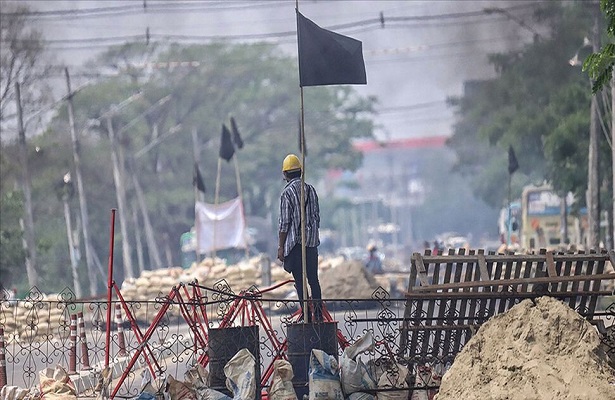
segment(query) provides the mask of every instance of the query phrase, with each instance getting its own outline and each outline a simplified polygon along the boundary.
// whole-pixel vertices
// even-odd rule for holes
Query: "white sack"
[[[224,373],[226,377],[226,386],[233,394],[233,400],[254,400],[256,393],[256,383],[255,378],[256,362],[254,357],[245,347],[237,352],[233,358],[224,366]]]
[[[373,337],[370,330],[366,334],[344,350],[342,354],[340,363],[341,377],[341,383],[343,392],[346,397],[353,393],[362,391],[366,389],[375,389],[376,385],[376,381],[365,364],[358,356],[362,353],[373,350],[374,346]]]
[[[274,360],[273,368],[272,381],[268,394],[269,400],[297,400],[297,396],[293,386],[292,380],[294,376],[292,365],[287,361],[282,359]]]
[[[343,396],[341,388],[338,363],[333,356],[327,354],[323,351],[318,349],[313,349],[310,356],[309,371],[309,400],[343,400]]]

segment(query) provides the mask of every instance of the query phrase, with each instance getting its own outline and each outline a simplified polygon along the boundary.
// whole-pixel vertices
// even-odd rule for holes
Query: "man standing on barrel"
[[[278,259],[283,262],[285,271],[292,273],[299,301],[303,309],[304,301],[302,263],[301,206],[301,182],[302,166],[298,156],[290,154],[283,160],[282,172],[287,183],[280,196],[279,233]],[[313,305],[315,321],[322,321],[321,289],[318,278],[318,247],[320,243],[319,236],[319,225],[320,221],[318,197],[316,191],[312,185],[305,183],[303,192],[305,196],[305,237],[306,259],[306,276],[310,289]],[[311,322],[311,313],[308,312],[307,321]],[[305,315],[305,310],[302,311],[301,321]]]

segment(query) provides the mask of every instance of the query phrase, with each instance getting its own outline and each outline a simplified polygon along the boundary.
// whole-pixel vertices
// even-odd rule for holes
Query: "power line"
[[[390,22],[397,26],[401,23],[416,22],[428,22],[476,17],[485,17],[485,12],[482,10],[460,13],[453,13],[419,16],[383,17],[372,18],[348,23],[329,26],[324,29],[336,31],[344,31],[354,28],[366,28],[361,31],[382,29]],[[296,30],[279,32],[250,34],[228,35],[192,35],[158,34],[154,33],[150,34],[150,39],[176,40],[180,41],[193,40],[204,41],[243,40],[255,40],[270,39],[275,38],[280,39],[296,36]],[[56,44],[77,44],[81,43],[98,44],[107,42],[139,40],[145,40],[147,35],[132,35],[107,38],[55,39],[44,40],[44,43],[51,45]],[[510,7],[502,10],[508,12],[511,10],[523,9],[536,6],[532,4],[525,4]],[[24,39],[16,41],[23,43],[31,43],[31,40]],[[478,21],[467,21],[464,23],[475,23]],[[133,6],[119,6],[122,7],[135,7]],[[108,7],[100,9],[108,9],[113,7]],[[77,11],[88,11],[86,10],[74,10]],[[29,13],[22,13],[25,15]]]
[[[253,2],[237,3],[232,3],[223,1],[215,2],[205,0],[201,1],[192,1],[188,2],[176,1],[161,4],[155,3],[140,2],[132,5],[128,5],[105,7],[99,7],[84,9],[72,9],[41,11],[25,11],[2,13],[9,17],[24,17],[54,19],[72,18],[77,16],[81,18],[97,18],[101,17],[155,13],[191,12],[198,11],[227,11],[237,9],[245,10],[250,9],[268,7],[279,7],[278,2],[270,1],[258,3]]]

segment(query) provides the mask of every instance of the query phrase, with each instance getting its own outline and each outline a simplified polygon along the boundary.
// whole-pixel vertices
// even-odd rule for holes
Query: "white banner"
[[[241,198],[237,198],[217,205],[196,201],[195,206],[196,221],[195,222],[199,253],[201,254],[228,248],[246,248],[245,231],[245,222]]]

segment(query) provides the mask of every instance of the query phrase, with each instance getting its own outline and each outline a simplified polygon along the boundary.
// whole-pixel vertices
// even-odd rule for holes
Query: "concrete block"
[[[96,386],[98,378],[96,374],[91,371],[83,371],[78,374],[71,375],[71,379],[73,383],[78,394],[84,393],[86,391],[91,390]]]

